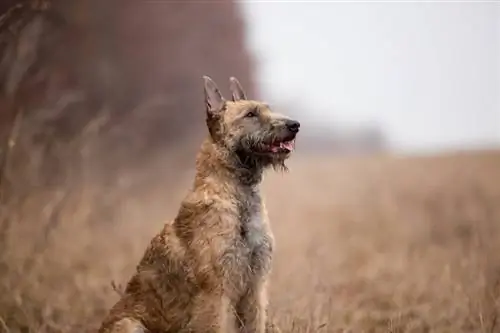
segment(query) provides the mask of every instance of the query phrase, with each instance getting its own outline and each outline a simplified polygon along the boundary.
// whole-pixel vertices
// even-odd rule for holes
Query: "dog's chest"
[[[267,217],[263,211],[260,196],[255,193],[246,197],[250,200],[242,202],[239,215],[240,221],[240,254],[245,264],[250,270],[249,274],[254,275],[261,275],[269,270],[272,257],[272,239],[267,227]]]

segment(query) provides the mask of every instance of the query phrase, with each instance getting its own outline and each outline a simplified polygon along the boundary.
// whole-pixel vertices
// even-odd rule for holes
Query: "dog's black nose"
[[[286,123],[287,129],[294,133],[296,133],[298,132],[300,127],[300,123],[298,121],[292,120],[287,120]]]

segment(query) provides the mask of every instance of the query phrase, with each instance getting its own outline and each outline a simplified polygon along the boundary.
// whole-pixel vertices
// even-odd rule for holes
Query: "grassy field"
[[[368,157],[339,158],[298,155],[291,158],[289,174],[268,174],[264,186],[277,244],[270,297],[273,316],[284,332],[468,332],[500,333],[500,172],[500,153],[490,152],[423,158]],[[109,284],[112,280],[125,283],[150,238],[160,228],[162,221],[173,217],[192,175],[187,173],[176,189],[155,181],[156,186],[134,186],[128,193],[124,188],[117,205],[116,223],[89,224],[92,214],[92,185],[82,186],[59,214],[72,222],[63,224],[46,236],[44,242],[23,243],[24,236],[38,233],[36,227],[10,227],[0,284],[0,331],[11,332],[83,332],[97,325],[107,309],[118,297]],[[13,220],[39,219],[41,225],[50,213],[49,204],[59,194],[43,192],[22,203]],[[164,171],[161,162],[152,174]]]
[[[279,244],[274,274],[272,299],[277,319],[286,332],[500,332],[500,323],[496,323],[500,308],[500,179],[497,175],[500,169],[500,154],[477,155],[415,159],[376,158],[336,160],[325,158],[296,160],[288,177],[273,177],[266,184],[276,234]]]

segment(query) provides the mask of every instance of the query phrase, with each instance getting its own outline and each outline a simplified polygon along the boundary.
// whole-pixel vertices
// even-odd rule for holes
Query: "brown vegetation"
[[[294,156],[289,163],[290,173],[286,175],[270,173],[264,183],[266,197],[277,244],[271,282],[270,302],[273,315],[283,332],[498,332],[499,298],[499,218],[500,182],[497,175],[500,164],[500,153],[487,153],[431,158],[393,158],[385,157],[337,159],[325,156]],[[94,232],[86,228],[69,227],[54,235],[59,241],[49,244],[38,258],[37,274],[13,275],[2,282],[9,292],[2,291],[1,318],[16,333],[20,323],[30,326],[32,331],[70,331],[71,324],[88,322],[93,328],[119,296],[110,285],[111,279],[122,285],[128,280],[150,239],[166,219],[173,217],[191,179],[187,177],[179,188],[155,186],[134,195],[129,193],[123,204],[117,207],[117,214],[123,217],[119,225]],[[77,206],[67,207],[63,216],[76,222],[83,221],[91,202],[88,197],[82,197]],[[34,245],[24,242],[17,248],[19,257],[31,252]],[[18,308],[16,320],[9,316],[9,301],[15,301]],[[49,260],[48,256],[56,251],[59,255]]]
[[[266,183],[270,214],[277,243],[277,249],[272,280],[271,304],[281,330],[295,332],[478,332],[487,333],[500,332],[500,197],[500,152],[424,158],[405,158],[385,157],[336,159],[326,156],[312,156],[296,159],[290,163],[291,173],[288,177],[271,176]]]

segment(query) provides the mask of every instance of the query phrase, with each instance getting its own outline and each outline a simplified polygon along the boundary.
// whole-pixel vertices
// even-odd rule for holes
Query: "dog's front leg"
[[[237,319],[237,323],[240,333],[265,333],[267,330],[267,288],[265,279],[262,278],[250,288],[240,300],[237,304],[236,309]]]
[[[198,249],[196,256],[196,273],[199,287],[202,289],[195,297],[193,306],[193,310],[187,332],[192,333],[226,333],[231,292],[233,289],[233,283],[232,278],[235,272],[238,268],[238,258],[234,250],[234,245],[232,231],[230,228],[229,231],[223,229],[215,233],[197,233],[191,242],[197,245]],[[206,223],[215,223],[221,225],[224,221],[220,218],[223,214],[217,214],[216,217],[206,216]]]
[[[193,301],[193,310],[191,318],[185,331],[191,333],[226,333],[226,327],[229,301],[226,297],[222,297],[217,293],[203,293],[196,295]]]

